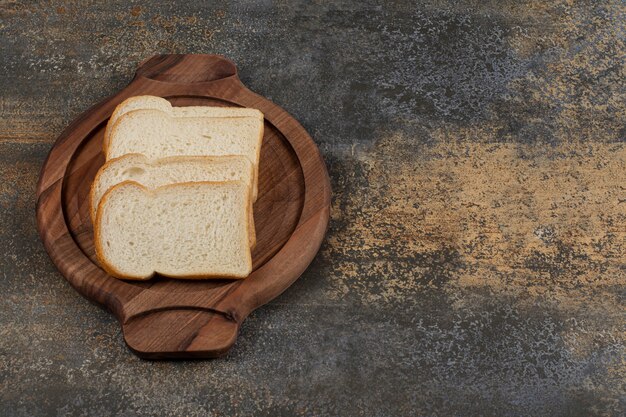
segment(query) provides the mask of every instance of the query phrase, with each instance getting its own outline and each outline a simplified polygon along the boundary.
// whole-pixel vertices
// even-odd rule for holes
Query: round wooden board
[[[105,306],[120,320],[127,345],[141,357],[154,358],[215,357],[225,354],[233,345],[242,321],[255,309],[276,297],[294,282],[312,261],[320,246],[328,224],[330,204],[330,184],[325,165],[317,147],[301,125],[281,108],[243,86],[231,61],[217,55],[160,55],[148,59],[140,65],[132,82],[116,95],[94,106],[75,120],[59,137],[43,166],[38,185],[37,223],[40,235],[52,260],[71,285],[87,298]],[[104,162],[102,139],[107,121],[117,104],[129,97],[147,94],[164,97],[177,106],[201,105],[250,107],[259,109],[265,116],[265,129],[259,168],[259,196],[253,208],[258,242],[253,251],[253,273],[244,280],[179,280],[157,277],[145,282],[123,281],[109,276],[100,268],[94,255],[93,231],[89,213],[88,193],[95,174]]]

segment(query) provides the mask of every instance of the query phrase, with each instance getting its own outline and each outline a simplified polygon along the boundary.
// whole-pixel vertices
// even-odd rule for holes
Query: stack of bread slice
[[[165,99],[152,96],[138,96],[130,98],[118,105],[107,125],[103,145],[106,162],[96,175],[91,190],[90,199],[96,254],[103,268],[111,275],[126,279],[148,279],[156,273],[176,278],[245,278],[251,271],[251,249],[256,242],[252,208],[258,192],[258,169],[263,130],[263,114],[256,109],[221,107],[174,107]]]

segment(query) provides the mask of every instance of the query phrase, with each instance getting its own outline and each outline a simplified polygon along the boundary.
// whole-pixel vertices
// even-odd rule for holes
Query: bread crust
[[[126,275],[107,262],[103,254],[103,250],[100,239],[100,224],[103,213],[103,208],[106,203],[114,191],[122,187],[130,185],[137,187],[147,194],[153,196],[163,189],[191,186],[195,186],[199,184],[219,184],[238,183],[246,184],[240,181],[211,181],[189,182],[169,184],[158,187],[152,190],[135,181],[128,180],[115,185],[105,192],[98,206],[94,228],[94,244],[96,257],[102,268],[106,273],[116,278],[128,280],[137,280],[142,281],[149,280],[157,274],[176,279],[219,279],[223,278],[236,279],[245,279],[249,274],[245,277],[231,274],[204,274],[182,275],[162,274],[156,271],[145,277]],[[246,205],[245,221],[246,231],[249,231],[249,215],[250,205]],[[252,264],[251,251],[247,249],[246,254],[247,262],[251,274],[252,271]],[[250,186],[243,187],[246,191],[245,199],[250,200]]]

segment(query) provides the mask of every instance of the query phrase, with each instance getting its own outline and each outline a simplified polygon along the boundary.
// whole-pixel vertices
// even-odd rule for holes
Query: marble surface
[[[429,415],[560,416],[625,415],[624,304],[626,273],[626,7],[622,1],[394,1],[382,6],[370,1],[229,2],[113,1],[32,2],[0,1],[0,272],[0,414],[4,416],[130,416],[134,415],[193,416],[390,416]],[[233,351],[223,360],[151,362],[136,358],[124,344],[119,326],[110,314],[82,298],[65,282],[45,253],[35,227],[35,185],[43,162],[56,137],[80,112],[129,83],[138,62],[154,53],[221,53],[237,63],[243,83],[284,107],[302,123],[318,144],[328,165],[333,188],[332,220],[326,241],[313,264],[291,289],[247,318]]]

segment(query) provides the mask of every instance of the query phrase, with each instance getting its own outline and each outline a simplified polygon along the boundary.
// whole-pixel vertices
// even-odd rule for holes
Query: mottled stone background
[[[626,4],[622,1],[527,0],[386,2],[260,1],[246,2],[104,1],[40,2],[0,0],[0,269],[0,416],[76,415],[101,416],[161,415],[172,416],[306,415],[369,416],[417,415],[584,416],[626,414],[625,308],[626,250]],[[249,317],[231,354],[226,359],[191,362],[146,362],[129,353],[114,317],[76,294],[56,271],[40,243],[35,226],[35,187],[40,167],[55,138],[68,123],[89,106],[127,85],[138,62],[153,53],[220,52],[237,62],[244,84],[286,108],[309,130],[327,161],[334,191],[331,224],[327,239],[313,265],[290,290]]]

